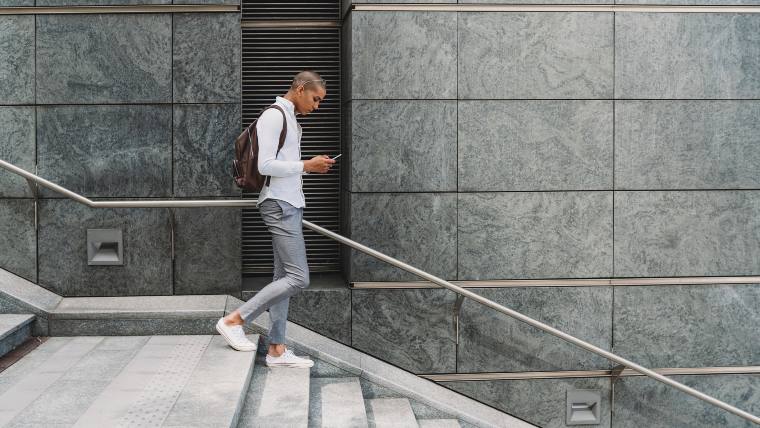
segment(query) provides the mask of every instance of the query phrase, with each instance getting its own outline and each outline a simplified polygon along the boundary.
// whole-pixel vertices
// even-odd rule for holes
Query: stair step
[[[260,364],[255,367],[253,378],[247,394],[238,426],[243,427],[263,427],[271,425],[290,427],[304,427],[308,426],[310,383],[310,368],[286,368],[280,367],[270,368]]]
[[[181,426],[185,427],[232,426],[237,420],[243,395],[249,383],[255,352],[238,352],[229,347],[221,336],[152,336],[113,380],[108,384],[80,418],[76,422],[75,427],[136,425],[143,426]]]
[[[229,347],[222,336],[214,335],[208,347],[195,368],[187,384],[163,423],[162,427],[233,427],[237,426],[242,410],[245,397],[252,377],[256,352],[245,352],[237,351]],[[249,335],[248,338],[255,344],[258,340],[258,335]]]
[[[1,357],[14,349],[31,337],[32,326],[35,316],[31,314],[0,314],[0,357]]]
[[[20,374],[18,369],[15,376],[9,376],[11,382],[0,396],[0,426],[10,426],[41,425],[46,418],[58,423],[65,423],[71,409],[65,407],[61,408],[56,405],[67,399],[74,401],[79,398],[56,389],[52,386],[78,366],[78,362],[102,341],[102,337],[78,337],[64,342],[55,352],[40,354],[41,360],[38,364],[25,367]],[[76,381],[67,381],[72,387],[82,383]],[[11,367],[0,375],[4,375],[15,366]],[[39,410],[41,414],[35,414],[34,410]],[[56,403],[48,402],[55,399]]]
[[[53,426],[86,427],[103,426],[150,426],[181,427],[235,426],[254,365],[254,352],[238,352],[229,347],[221,336],[132,336],[51,338],[0,375],[0,427]]]
[[[325,428],[329,427],[342,428],[367,428],[368,424],[364,401],[359,379],[355,377],[343,377],[339,378],[312,378],[310,390],[309,428]]]
[[[422,419],[417,421],[420,428],[461,428],[460,422],[456,419]]]
[[[370,427],[383,428],[418,428],[418,424],[408,399],[404,398],[377,398],[366,400],[367,408],[367,416]]]

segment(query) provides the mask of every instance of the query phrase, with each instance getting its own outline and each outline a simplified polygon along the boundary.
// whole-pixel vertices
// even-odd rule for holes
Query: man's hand
[[[334,164],[336,161],[325,155],[318,155],[309,160],[304,161],[304,171],[309,172],[325,173],[328,172],[332,164]]]

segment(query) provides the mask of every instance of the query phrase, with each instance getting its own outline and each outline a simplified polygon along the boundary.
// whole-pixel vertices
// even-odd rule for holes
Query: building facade
[[[760,17],[760,0],[730,0],[745,11],[668,11],[656,5],[727,6],[728,2],[694,0],[565,2],[613,6],[657,6],[649,9],[587,11],[558,1],[510,1],[510,5],[558,6],[550,11],[499,9],[503,2],[435,2],[379,2],[345,1],[336,19],[341,38],[340,109],[342,120],[339,232],[449,281],[467,281],[475,292],[650,368],[727,368],[760,365],[760,286],[755,281],[760,272]],[[0,158],[92,199],[240,199],[229,173],[233,143],[243,123],[241,11],[235,7],[213,11],[69,14],[45,12],[0,14]],[[593,371],[614,369],[610,362],[468,300],[459,306],[454,292],[422,287],[413,276],[356,251],[342,251],[342,279],[328,276],[294,299],[290,319],[419,375],[470,375],[470,380],[446,381],[444,385],[542,427],[565,427],[566,392],[580,388],[601,391],[601,427],[676,427],[750,426],[731,415],[641,376],[612,380]],[[250,297],[243,274],[243,215],[240,209],[91,209],[44,189],[36,199],[23,179],[0,170],[0,267],[63,296],[222,294]],[[715,371],[674,378],[757,415],[760,411],[760,374]],[[119,227],[124,235],[123,266],[87,265],[86,230]],[[0,0],[0,8],[93,5],[170,5],[170,1],[86,1]],[[483,380],[486,373],[550,372],[525,379]],[[626,285],[641,278],[655,278],[658,285]],[[664,278],[695,278],[668,286]],[[235,2],[199,2],[212,6],[236,6]],[[562,377],[564,371],[580,371],[580,377]]]

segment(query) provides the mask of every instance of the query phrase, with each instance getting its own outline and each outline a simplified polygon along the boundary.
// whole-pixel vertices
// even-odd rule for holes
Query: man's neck
[[[294,94],[290,91],[289,91],[282,97],[292,103],[293,103],[294,108],[294,112],[297,116],[299,113],[295,107],[294,96]]]

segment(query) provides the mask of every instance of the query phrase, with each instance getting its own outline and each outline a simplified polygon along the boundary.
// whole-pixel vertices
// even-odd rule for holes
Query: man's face
[[[320,102],[326,97],[326,90],[320,86],[316,86],[309,88],[304,88],[303,86],[299,86],[296,90],[295,108],[297,112],[302,115],[306,115],[317,109],[318,109]]]

